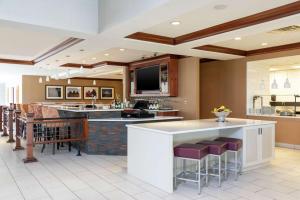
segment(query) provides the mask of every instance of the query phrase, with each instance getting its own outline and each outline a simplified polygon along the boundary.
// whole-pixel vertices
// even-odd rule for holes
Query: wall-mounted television
[[[159,91],[160,89],[160,67],[159,65],[155,65],[153,66],[146,67],[144,68],[140,68],[136,70],[136,87],[137,91]]]

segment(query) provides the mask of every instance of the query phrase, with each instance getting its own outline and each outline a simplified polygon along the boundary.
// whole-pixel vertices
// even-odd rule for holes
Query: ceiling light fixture
[[[39,77],[39,78],[38,82],[41,83],[43,83],[42,77]]]
[[[285,81],[284,84],[284,88],[287,88],[285,89],[290,88],[291,88],[291,84],[288,77],[288,70],[286,73],[286,77],[287,76]]]
[[[96,80],[93,80],[93,85],[96,85]]]
[[[273,81],[271,85],[271,88],[274,89],[278,89],[278,85],[276,79],[276,74],[274,73]]]
[[[240,37],[235,37],[234,40],[238,40],[236,41],[243,39]]]
[[[178,21],[173,21],[172,20],[171,25],[176,26],[180,25],[182,23]]]
[[[103,55],[108,56],[109,56],[109,53],[106,53]]]
[[[80,49],[81,52],[86,51],[84,49]]]
[[[85,63],[86,61],[87,60],[82,60],[82,63]]]
[[[96,60],[96,57],[94,57],[90,59],[95,60]]]
[[[215,10],[223,10],[227,8],[227,5],[223,4],[218,4],[213,7]]]
[[[70,57],[70,55],[66,55],[66,57]]]
[[[265,46],[269,44],[265,42],[260,44],[263,46]]]
[[[46,82],[49,82],[50,81],[50,77],[48,75],[46,78]]]
[[[71,82],[71,79],[68,79],[67,81],[67,85],[68,83],[70,86]]]
[[[120,51],[125,51],[125,49],[124,48],[120,48]]]

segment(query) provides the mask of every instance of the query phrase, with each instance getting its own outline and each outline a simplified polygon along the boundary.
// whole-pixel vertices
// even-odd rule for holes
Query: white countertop
[[[183,117],[169,116],[156,116],[152,118],[112,118],[94,119],[88,119],[89,122],[110,122],[108,121],[115,122],[135,122],[152,121],[156,121],[173,120],[179,120],[183,119]]]
[[[247,116],[260,117],[264,117],[279,118],[289,118],[296,119],[300,119],[300,115],[292,116],[281,116],[278,114],[247,114]]]
[[[178,134],[191,132],[195,132],[215,130],[234,128],[238,128],[259,125],[263,125],[274,124],[277,122],[273,121],[254,120],[248,119],[227,118],[227,122],[223,123],[220,122],[216,122],[216,119],[189,120],[178,121],[170,122],[164,122],[150,123],[140,124],[126,125],[127,127],[140,128],[138,129],[150,130],[154,132],[157,132],[167,134]]]
[[[125,109],[92,109],[86,108],[82,109],[78,108],[79,109],[62,108],[58,108],[56,109],[64,111],[77,112],[107,112],[111,111],[112,112],[118,111],[122,111]]]

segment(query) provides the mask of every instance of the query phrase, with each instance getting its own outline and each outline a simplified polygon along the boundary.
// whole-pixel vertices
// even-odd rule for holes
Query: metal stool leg
[[[238,176],[238,151],[236,151],[234,152],[235,156],[235,179],[237,182]]]
[[[228,154],[227,156],[228,152],[225,152],[224,158],[225,156],[224,161],[224,177],[226,181],[227,179],[227,164]]]
[[[177,159],[175,156],[174,161],[174,188],[177,189]]]
[[[206,168],[205,166],[206,170],[206,178],[205,176],[206,185],[208,185],[208,175],[209,177],[208,170],[208,157],[210,156],[206,156],[205,161]]]
[[[198,194],[201,194],[201,160],[199,160],[198,163]]]
[[[219,174],[218,173],[219,180],[219,187],[221,187],[221,155],[218,156],[219,166],[219,170],[218,168]]]

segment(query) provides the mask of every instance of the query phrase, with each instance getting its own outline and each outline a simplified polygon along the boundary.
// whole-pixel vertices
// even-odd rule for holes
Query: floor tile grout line
[[[78,195],[71,190],[64,182],[51,171],[47,168],[49,167],[47,167],[41,162],[40,161],[41,165],[42,165],[48,170],[50,174],[51,174],[56,178],[59,180],[60,180],[61,183],[72,193],[77,197],[79,198],[77,199],[81,199]],[[55,161],[55,159],[52,159],[51,156],[49,157],[52,161],[53,160],[57,163],[57,161]]]
[[[27,165],[28,164],[31,164],[29,163],[28,162],[26,165],[25,163],[25,167],[34,178],[39,184],[47,194],[51,200],[52,199],[53,199],[49,192],[47,190],[41,183],[37,177],[31,172],[27,166]],[[18,154],[17,156],[19,158],[20,158]]]
[[[130,194],[126,193],[127,192],[123,190],[117,187],[117,188],[126,194],[135,199],[136,199],[135,197]],[[98,176],[96,173],[92,172],[90,172],[98,177],[98,178],[103,179],[103,177]],[[104,196],[105,199],[109,199],[105,197],[104,194],[95,190],[97,192],[103,196]],[[90,171],[89,169],[85,167],[78,163],[77,164],[79,165],[89,171]],[[86,160],[94,164],[96,163],[94,163],[89,160],[85,158],[84,159]],[[81,181],[80,177],[78,177],[75,173],[74,175],[80,179]],[[70,160],[74,162],[74,160],[70,158]],[[138,193],[140,194],[145,192],[147,191],[142,191],[144,192]],[[113,185],[113,184],[108,182],[108,184]],[[66,167],[62,165],[64,168]],[[119,176],[121,179],[122,177]],[[72,174],[74,173],[72,172],[71,172]],[[124,181],[126,181],[125,178]],[[84,181],[83,181],[83,182],[87,183]],[[88,182],[87,184],[89,185]],[[117,176],[119,175],[115,175]]]
[[[2,157],[0,153],[0,157],[7,169],[10,175],[18,189],[23,199],[25,200],[25,197],[23,193],[16,180],[15,181],[15,177],[13,175],[6,162]]]
[[[92,189],[96,192],[102,196],[106,199],[107,199],[104,195],[96,190],[88,183],[84,181],[74,173],[68,169],[59,162],[56,160],[52,158],[51,159],[55,160],[56,163],[61,166],[68,171],[73,175],[78,178],[89,186],[92,188],[90,189]],[[86,169],[89,171],[91,170]]]

